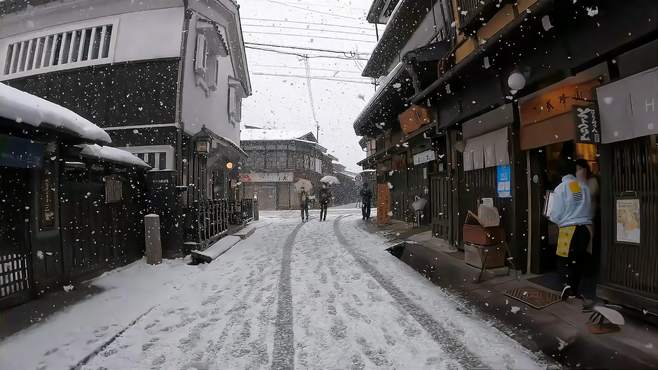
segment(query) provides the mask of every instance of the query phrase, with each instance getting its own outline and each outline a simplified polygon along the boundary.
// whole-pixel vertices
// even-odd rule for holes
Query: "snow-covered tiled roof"
[[[274,129],[254,129],[244,128],[241,130],[240,137],[241,141],[268,140],[268,141],[277,140],[293,140],[302,137],[308,133],[307,131],[297,131]]]
[[[104,143],[112,143],[109,135],[103,130],[86,119],[66,108],[41,98],[22,91],[4,84],[0,82],[0,117],[19,123],[27,124],[35,127],[50,126],[56,130],[60,130],[79,137],[88,141]]]
[[[82,144],[77,146],[82,149],[81,155],[101,160],[132,166],[147,168],[151,167],[146,163],[131,153],[121,149],[105,146],[101,146],[94,144]]]

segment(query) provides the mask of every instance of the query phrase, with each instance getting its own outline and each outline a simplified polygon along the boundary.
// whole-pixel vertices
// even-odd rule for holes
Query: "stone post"
[[[153,265],[160,264],[162,261],[162,250],[160,228],[160,219],[158,215],[154,214],[149,214],[144,217],[145,237],[145,254],[147,263]]]

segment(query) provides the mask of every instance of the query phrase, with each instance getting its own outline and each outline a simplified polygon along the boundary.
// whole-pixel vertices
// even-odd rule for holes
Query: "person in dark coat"
[[[368,183],[364,182],[360,193],[362,204],[362,216],[363,220],[367,220],[370,218],[371,208],[371,203],[373,194],[368,185]]]
[[[302,186],[301,191],[299,196],[300,202],[300,206],[301,212],[302,222],[308,221],[309,213],[309,195],[306,190]]]
[[[319,193],[320,208],[321,210],[320,217],[320,221],[326,221],[327,211],[328,206],[332,196],[327,184],[323,183]]]

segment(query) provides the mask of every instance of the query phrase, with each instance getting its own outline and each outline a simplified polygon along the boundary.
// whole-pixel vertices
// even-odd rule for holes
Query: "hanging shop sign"
[[[430,108],[422,106],[417,105],[413,105],[398,116],[399,120],[402,131],[407,135],[417,130],[424,125],[428,124],[432,121]]]
[[[105,204],[116,203],[121,202],[123,198],[122,195],[122,182],[119,176],[107,176],[104,178],[105,186]]]
[[[25,139],[3,135],[0,135],[0,166],[19,168],[38,168],[42,166],[44,154],[44,145]]]
[[[277,172],[273,173],[253,172],[248,173],[240,174],[240,182],[245,183],[270,183],[275,182],[279,183],[288,182],[293,182],[294,178],[294,172]]]
[[[413,157],[413,161],[415,166],[429,162],[430,162],[436,159],[436,156],[434,151],[432,150],[428,150],[414,155]]]
[[[55,226],[55,187],[53,183],[53,174],[49,171],[44,171],[41,176],[39,198],[39,226],[41,230],[51,228]]]
[[[497,166],[497,191],[498,197],[503,198],[511,198],[511,169],[510,165],[505,165],[501,166]]]
[[[576,132],[575,141],[579,143],[597,144],[601,143],[601,133],[596,106],[592,104],[592,105],[581,107],[574,107],[573,112],[576,123]]]
[[[593,94],[595,88],[600,85],[599,81],[595,79],[578,84],[561,86],[543,93],[526,101],[522,102],[519,106],[520,118],[522,126],[536,123],[570,112],[574,106],[581,106],[590,104],[594,101]]]
[[[637,244],[639,245],[641,241],[641,234],[640,201],[638,197],[621,197],[616,200],[616,241],[622,243]]]

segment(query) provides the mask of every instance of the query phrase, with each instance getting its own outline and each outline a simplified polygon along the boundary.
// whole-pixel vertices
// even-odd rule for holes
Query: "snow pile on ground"
[[[101,146],[94,144],[83,144],[77,146],[82,149],[81,154],[84,156],[90,157],[106,161],[119,163],[144,168],[151,168],[148,164],[131,153],[121,149],[105,146]]]
[[[546,364],[474,313],[464,310],[463,305],[388,253],[384,239],[361,230],[360,212],[353,210],[332,209],[326,222],[318,222],[318,211],[312,211],[310,221],[302,224],[298,211],[263,212],[252,236],[236,245],[211,264],[188,266],[181,261],[167,261],[161,266],[148,266],[141,262],[95,280],[105,291],[0,344],[0,368],[4,370],[41,368],[62,369],[80,364],[82,369],[234,369],[297,368],[303,369],[350,368],[422,369],[483,367],[497,369],[541,369]]]
[[[31,125],[37,127],[44,125],[51,125],[58,129],[62,129],[87,140],[106,143],[111,143],[111,139],[105,131],[89,121],[68,109],[46,100],[6,85],[0,82],[0,116],[10,120]]]
[[[5,370],[52,369],[67,369],[73,366],[123,329],[140,315],[177,292],[199,272],[196,267],[186,265],[183,260],[164,260],[162,264],[152,267],[141,260],[127,266],[107,273],[87,283],[102,290],[102,292],[52,315],[43,321],[0,342],[0,369]]]

